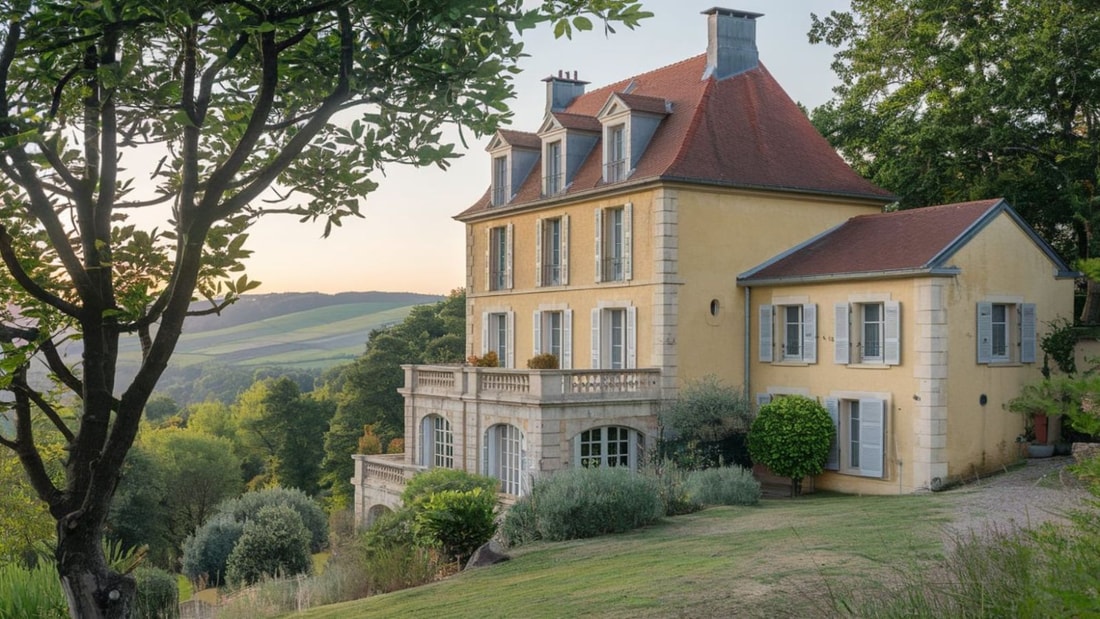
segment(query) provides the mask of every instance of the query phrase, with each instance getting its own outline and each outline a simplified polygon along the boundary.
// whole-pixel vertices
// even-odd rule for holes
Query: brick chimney
[[[702,79],[714,78],[719,80],[756,68],[759,63],[756,42],[756,19],[764,14],[715,7],[702,12],[707,16],[708,32],[707,65]]]
[[[585,87],[588,83],[577,78],[577,71],[573,72],[571,78],[568,71],[564,72],[560,71],[556,77],[552,75],[542,80],[547,83],[546,96],[546,113],[563,111],[573,100],[585,92]]]

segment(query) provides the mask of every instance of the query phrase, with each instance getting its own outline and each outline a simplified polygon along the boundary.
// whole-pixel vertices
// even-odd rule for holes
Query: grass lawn
[[[864,497],[818,494],[795,500],[767,500],[757,507],[713,508],[691,515],[665,519],[661,524],[628,534],[568,542],[535,544],[512,550],[513,560],[493,567],[463,573],[431,585],[314,610],[294,617],[325,618],[401,616],[460,618],[593,616],[610,617],[814,616],[830,614],[838,601],[899,582],[906,572],[940,558],[943,549],[940,506],[944,503],[938,496]]]

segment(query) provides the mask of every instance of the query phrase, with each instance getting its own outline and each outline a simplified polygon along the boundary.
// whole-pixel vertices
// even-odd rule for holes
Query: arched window
[[[644,447],[644,435],[630,428],[618,426],[596,427],[582,432],[575,438],[574,451],[574,461],[577,467],[627,467],[632,470],[636,470]]]
[[[524,465],[525,453],[524,438],[521,430],[513,425],[502,424],[489,427],[485,437],[485,474],[501,480],[501,492],[518,496],[523,494],[526,484],[524,479],[525,469]]]
[[[451,425],[447,419],[437,415],[430,415],[422,419],[421,440],[421,465],[430,468],[438,467],[447,468],[454,468],[454,456],[453,433]]]

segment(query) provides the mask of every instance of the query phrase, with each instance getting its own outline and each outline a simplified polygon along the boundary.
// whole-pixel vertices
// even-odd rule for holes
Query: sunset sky
[[[486,138],[469,142],[469,149],[448,170],[389,167],[378,191],[367,197],[362,206],[363,219],[348,219],[326,239],[321,239],[322,225],[299,224],[295,217],[271,218],[254,226],[248,246],[255,252],[248,264],[249,277],[264,283],[256,292],[327,292],[380,290],[443,293],[464,285],[464,230],[452,217],[480,198],[491,180]],[[592,89],[702,53],[706,47],[706,21],[701,12],[716,5],[714,0],[650,0],[644,4],[656,15],[634,31],[619,27],[614,35],[605,36],[601,29],[556,41],[546,27],[525,35],[528,57],[521,62],[522,73],[515,79],[519,98],[511,103],[516,115],[512,128],[534,132],[542,119],[546,87],[540,79],[560,71],[577,71]],[[823,45],[811,46],[807,40],[811,12],[821,15],[848,8],[848,0],[740,0],[718,6],[762,13],[756,28],[761,61],[795,100],[812,109],[828,100],[836,80],[830,68],[834,49]]]

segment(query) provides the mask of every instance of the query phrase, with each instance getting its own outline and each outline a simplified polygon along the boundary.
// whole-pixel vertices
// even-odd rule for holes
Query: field
[[[758,507],[713,508],[696,514],[665,519],[661,524],[628,534],[555,544],[537,544],[514,550],[512,562],[463,573],[428,586],[317,609],[294,617],[325,619],[356,617],[574,617],[587,616],[614,617],[835,616],[843,602],[896,585],[906,574],[932,564],[942,554],[946,499],[941,496],[869,497],[816,495],[797,500],[766,500]]]

